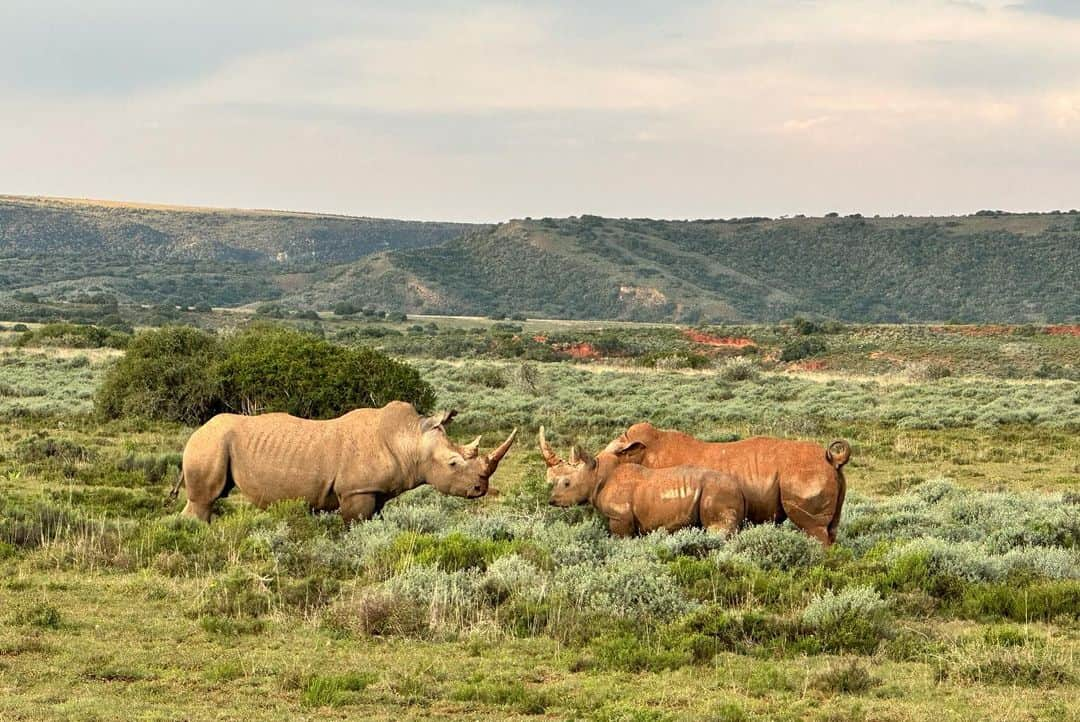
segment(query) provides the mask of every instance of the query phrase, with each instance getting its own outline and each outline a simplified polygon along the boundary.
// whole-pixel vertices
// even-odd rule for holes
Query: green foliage
[[[537,317],[682,321],[695,324],[698,318],[778,320],[800,314],[876,322],[937,321],[949,317],[974,321],[1039,321],[1051,317],[1067,319],[1080,317],[1080,302],[1070,290],[1080,286],[1077,229],[1057,230],[1053,216],[1034,214],[955,219],[848,218],[829,221],[817,218],[676,222],[635,219],[516,221],[462,236],[438,246],[400,250],[349,265],[348,271],[314,284],[304,295],[326,303],[346,295],[370,304],[408,304],[411,311],[503,316],[507,306]],[[800,319],[794,329],[804,340],[834,329],[830,324]],[[407,277],[439,292],[436,298],[419,298],[405,290]]]
[[[225,408],[221,380],[215,369],[226,356],[218,339],[211,334],[187,327],[170,327],[136,334],[125,354],[107,373],[97,394],[95,403],[99,412],[107,418],[144,417],[190,424],[201,423]]]
[[[508,681],[475,677],[469,681],[455,686],[450,695],[451,699],[461,702],[478,702],[484,704],[510,708],[520,713],[530,715],[543,714],[550,703],[545,695],[533,691],[517,680]]]
[[[379,407],[394,399],[411,402],[422,414],[434,405],[435,394],[414,369],[373,350],[361,348],[349,349],[331,344],[311,335],[284,328],[270,327],[251,327],[224,342],[225,356],[214,372],[221,379],[223,399],[227,408],[283,411],[306,418],[332,418],[356,407]]]
[[[611,635],[599,637],[591,642],[588,649],[592,660],[592,665],[600,669],[633,672],[656,672],[668,669],[675,669],[688,664],[693,660],[689,650],[667,648],[660,642],[643,639],[638,633],[627,631]]]
[[[881,684],[880,680],[873,676],[865,666],[856,660],[851,660],[846,665],[832,666],[813,676],[810,683],[812,687],[827,693],[840,694],[861,694]]]
[[[822,559],[821,545],[804,533],[792,527],[765,524],[748,528],[736,535],[724,549],[724,554],[732,554],[747,560],[765,569],[789,569],[810,567]]]
[[[70,323],[50,323],[33,330],[26,331],[16,341],[16,347],[34,347],[51,346],[73,348],[100,348],[104,347],[122,349],[126,347],[131,338],[130,333],[89,325],[78,325]]]
[[[327,676],[313,675],[303,681],[301,701],[305,707],[340,707],[355,703],[358,697],[357,693],[364,691],[368,686],[377,680],[377,675],[370,673],[346,673],[348,674]]]
[[[197,424],[220,412],[283,411],[307,418],[332,418],[356,407],[381,406],[395,398],[411,402],[423,413],[434,404],[434,392],[414,369],[370,349],[338,347],[317,337],[286,328],[256,326],[224,339],[194,329],[179,327],[139,333],[125,356],[108,372],[97,397],[97,409],[108,418],[135,416]]]
[[[804,338],[788,344],[784,346],[779,357],[781,362],[791,362],[799,360],[824,353],[827,348],[824,342],[815,338]]]
[[[955,646],[935,661],[934,670],[937,681],[956,681],[966,683],[1010,686],[1055,687],[1070,684],[1076,679],[1075,672],[1070,660],[1042,648],[1025,646],[1015,647],[984,646],[976,644]]]
[[[889,635],[891,620],[888,603],[872,588],[863,586],[852,586],[835,593],[831,589],[812,599],[802,613],[802,623],[817,636],[824,648],[830,651],[853,651],[867,653],[874,651],[882,639]]]
[[[59,629],[62,623],[62,617],[60,612],[55,606],[45,603],[37,603],[23,606],[16,610],[13,620],[16,624],[25,625],[45,629]]]

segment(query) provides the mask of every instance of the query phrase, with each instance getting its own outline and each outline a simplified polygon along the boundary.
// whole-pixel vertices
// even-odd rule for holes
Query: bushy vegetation
[[[88,325],[80,325],[68,323],[50,323],[33,330],[28,330],[21,335],[16,342],[16,346],[22,347],[31,346],[49,346],[73,348],[106,348],[124,349],[131,338],[130,330],[120,330]]]
[[[461,409],[453,435],[496,438],[518,425],[525,440],[542,421],[559,451],[576,442],[598,449],[621,427],[645,417],[719,441],[762,433],[854,444],[839,542],[827,551],[789,524],[753,526],[728,539],[695,529],[616,540],[591,508],[550,508],[541,459],[533,444],[518,442],[492,480],[494,492],[480,501],[446,497],[427,487],[389,501],[374,520],[346,528],[337,514],[311,514],[303,503],[285,501],[260,512],[233,495],[219,503],[211,526],[176,516],[180,502],[164,506],[190,428],[143,418],[102,419],[81,412],[115,350],[15,349],[0,353],[0,611],[0,677],[14,679],[15,694],[0,696],[0,717],[72,717],[67,689],[80,689],[79,715],[109,718],[122,702],[130,717],[166,717],[180,705],[194,718],[221,716],[223,707],[279,716],[379,716],[552,717],[602,720],[706,718],[983,719],[1011,709],[1021,717],[1066,719],[1076,691],[1076,610],[1080,605],[1075,382],[971,379],[960,362],[951,377],[880,379],[778,373],[767,357],[795,338],[795,328],[756,331],[759,354],[716,354],[708,370],[644,369],[632,361],[683,335],[678,329],[594,336],[623,367],[467,358],[416,362],[442,401]],[[171,328],[154,342],[222,365],[234,336]],[[294,331],[258,330],[268,340],[241,346],[253,369],[277,369],[276,353],[286,345],[309,350],[328,342]],[[829,332],[824,360],[873,337],[869,330]],[[532,338],[528,326],[460,336]],[[1058,340],[1010,333],[996,343],[1006,345]],[[440,337],[425,321],[415,339]],[[741,331],[713,329],[713,335],[742,338]],[[146,375],[170,373],[147,362]],[[1056,359],[1076,351],[1063,341]]]
[[[144,332],[135,337],[124,357],[107,373],[97,398],[97,408],[106,418],[141,417],[191,424],[201,423],[219,412],[249,413],[268,411],[283,411],[308,418],[331,418],[357,407],[377,407],[396,399],[406,400],[424,412],[434,404],[434,392],[414,369],[370,349],[341,347],[292,329],[256,326],[223,338],[196,329],[181,327]]]
[[[1071,322],[1080,317],[1080,304],[1072,290],[1080,285],[1076,216],[1026,214],[952,219],[922,218],[822,218],[709,220],[686,222],[588,217],[512,222],[465,235],[438,246],[393,251],[376,259],[363,259],[306,291],[299,300],[355,297],[359,303],[405,305],[413,312],[503,316],[510,308],[531,317],[682,321],[777,321],[797,314],[832,317],[847,321],[887,322],[956,320],[980,322]],[[802,319],[797,331],[803,335],[832,330],[830,325]],[[419,297],[406,291],[406,277],[439,291]]]

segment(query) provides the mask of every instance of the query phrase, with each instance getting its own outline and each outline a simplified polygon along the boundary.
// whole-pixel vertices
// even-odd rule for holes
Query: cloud
[[[314,0],[301,8],[286,2],[199,4],[179,10],[116,0],[67,3],[71,18],[60,23],[61,4],[12,0],[0,10],[0,46],[16,60],[0,72],[0,189],[216,204],[310,208],[383,215],[493,220],[510,216],[597,212],[618,215],[720,216],[841,210],[916,212],[1067,206],[1066,189],[1077,187],[1080,114],[1080,25],[1011,2],[800,0],[603,3],[412,2],[395,5]]]

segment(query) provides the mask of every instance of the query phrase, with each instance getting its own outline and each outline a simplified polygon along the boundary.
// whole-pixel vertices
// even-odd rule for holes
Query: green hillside
[[[54,297],[103,292],[142,303],[196,303],[232,304],[273,297],[307,283],[309,273],[388,249],[410,248],[441,243],[477,226],[286,212],[210,209],[58,199],[0,196],[0,292],[18,290]]]
[[[334,270],[288,299],[298,306],[327,307],[342,299],[418,313],[485,314],[496,312],[545,317],[699,321],[770,321],[803,314],[870,322],[961,320],[977,322],[1065,321],[1080,318],[1080,214],[983,214],[951,218],[838,218],[746,219],[684,222],[592,217],[514,221],[465,235],[440,246],[380,253]]]
[[[848,217],[674,221],[585,217],[514,220],[497,226],[418,222],[270,211],[223,210],[0,196],[0,306],[8,307],[26,294],[60,304],[99,298],[150,305],[241,305],[275,298],[296,309],[329,309],[344,301],[385,310],[476,315],[513,314],[553,318],[763,322],[805,315],[866,322],[1059,322],[1080,319],[1080,213],[1014,214],[983,212],[972,216],[937,218],[878,218]]]

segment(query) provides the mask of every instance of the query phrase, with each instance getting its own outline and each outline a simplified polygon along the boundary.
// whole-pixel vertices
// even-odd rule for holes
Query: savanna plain
[[[436,392],[436,407],[460,411],[448,431],[461,443],[482,432],[486,448],[518,426],[521,434],[481,500],[450,498],[425,487],[390,501],[375,519],[345,528],[336,514],[312,514],[298,502],[257,510],[235,493],[220,503],[210,526],[177,516],[184,500],[167,500],[191,426],[130,416],[104,418],[93,403],[104,377],[122,355],[126,334],[7,324],[0,334],[0,720],[245,719],[930,720],[1072,720],[1080,697],[1080,328],[1042,326],[819,326],[809,323],[719,328],[426,319],[376,324],[330,317],[293,323],[338,345],[373,346],[409,363]],[[575,442],[592,451],[641,419],[720,442],[759,434],[852,444],[847,498],[836,544],[826,550],[790,525],[749,527],[730,539],[691,530],[614,540],[593,510],[551,508],[535,434],[542,423],[561,454]],[[238,315],[207,312],[191,321],[212,329],[244,322]]]

